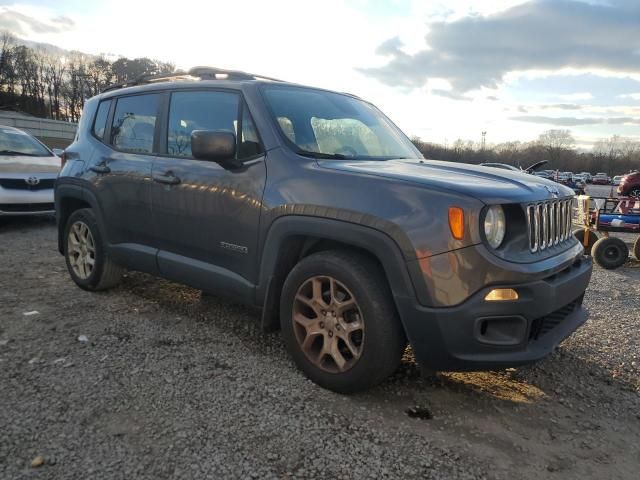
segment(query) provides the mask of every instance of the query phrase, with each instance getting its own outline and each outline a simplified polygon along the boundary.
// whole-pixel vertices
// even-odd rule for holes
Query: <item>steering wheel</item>
[[[353,148],[349,146],[342,146],[334,153],[339,154],[344,154],[352,156],[357,156],[357,151]]]

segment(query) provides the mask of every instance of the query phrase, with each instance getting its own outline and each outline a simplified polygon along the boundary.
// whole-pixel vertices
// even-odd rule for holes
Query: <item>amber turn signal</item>
[[[506,289],[494,289],[489,292],[485,297],[485,301],[504,301],[517,300],[519,297],[517,292],[513,289],[508,288]]]
[[[449,207],[448,214],[449,212],[449,224],[452,235],[455,239],[461,240],[464,235],[464,212],[462,208],[458,207]]]

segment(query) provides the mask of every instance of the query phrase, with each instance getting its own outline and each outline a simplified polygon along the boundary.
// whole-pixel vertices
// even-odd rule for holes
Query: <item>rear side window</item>
[[[94,123],[93,128],[93,132],[96,137],[104,141],[104,136],[109,109],[111,104],[111,100],[107,100],[100,103],[96,114]]]
[[[118,98],[111,130],[110,143],[118,149],[135,153],[151,153],[153,150],[154,134],[157,117],[158,104],[160,96],[157,93]]]
[[[171,98],[168,122],[167,141],[167,154],[175,156],[191,158],[191,133],[196,130],[226,131],[235,134],[238,141],[237,159],[245,159],[258,155],[262,153],[257,131],[245,105],[243,109],[242,120],[242,132],[238,133],[239,124],[238,120],[240,96],[236,93],[211,91],[198,91],[194,92],[173,92]]]

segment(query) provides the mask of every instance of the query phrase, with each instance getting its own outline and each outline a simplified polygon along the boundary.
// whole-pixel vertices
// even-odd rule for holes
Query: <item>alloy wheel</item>
[[[67,251],[70,265],[76,275],[81,279],[85,280],[90,276],[93,271],[95,264],[96,251],[94,239],[88,226],[83,221],[76,221],[70,228],[67,241]]]
[[[331,276],[314,276],[303,283],[298,290],[294,302],[292,319],[296,340],[307,359],[317,367],[329,373],[342,373],[352,369],[362,355],[365,335],[365,326],[362,314],[355,298],[346,286]]]

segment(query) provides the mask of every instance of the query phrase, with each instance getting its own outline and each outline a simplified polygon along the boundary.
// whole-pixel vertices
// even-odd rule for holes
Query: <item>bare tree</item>
[[[546,154],[551,162],[556,163],[563,159],[570,157],[576,141],[569,130],[553,129],[546,131],[539,135],[538,142],[544,149]]]
[[[0,91],[3,92],[9,89],[9,84],[12,80],[12,64],[11,62],[15,39],[11,33],[5,31],[0,34]]]

